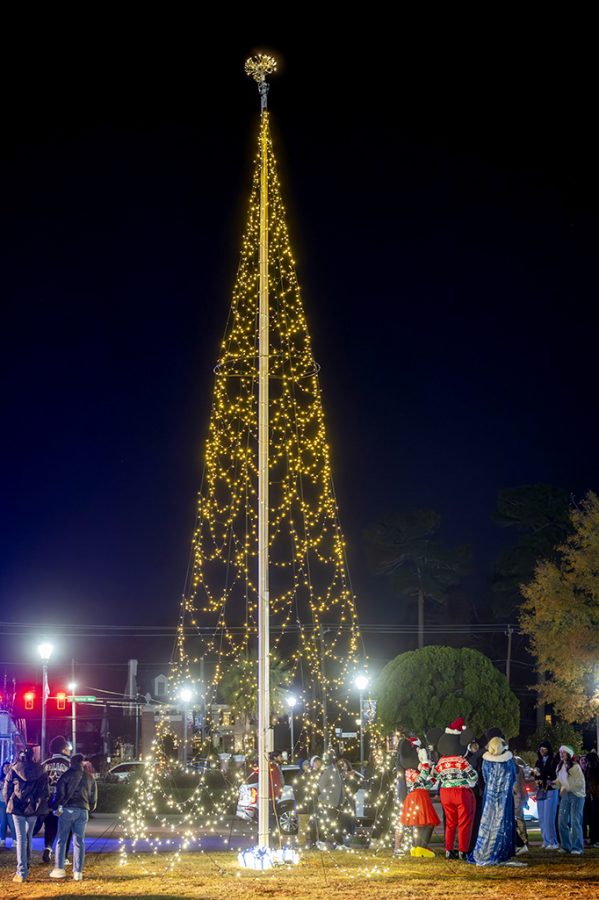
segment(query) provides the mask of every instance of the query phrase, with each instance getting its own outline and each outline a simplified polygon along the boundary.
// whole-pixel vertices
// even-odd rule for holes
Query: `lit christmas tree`
[[[353,679],[359,664],[359,629],[332,477],[321,390],[293,257],[270,132],[265,75],[274,69],[274,61],[262,55],[247,62],[246,71],[257,80],[263,97],[258,144],[248,213],[231,305],[217,363],[189,575],[181,604],[177,643],[169,678],[169,695],[174,702],[186,690],[203,694],[204,708],[215,700],[224,674],[237,666],[245,683],[238,692],[259,696],[260,508],[267,508],[267,565],[265,594],[268,610],[265,658],[286,664],[286,679],[300,698],[302,743],[313,751],[328,746],[334,729],[348,713]],[[268,349],[266,399],[268,489],[260,491],[260,405],[266,395],[259,390],[265,343]],[[183,805],[174,801],[173,809],[190,825],[207,814],[209,803],[202,783],[191,800]],[[156,811],[155,792],[159,790],[160,766],[137,797],[142,810]],[[149,838],[143,812],[135,819],[132,805],[130,836]],[[234,784],[217,812],[210,813],[215,824],[238,788]],[[198,685],[197,665],[201,657],[206,664],[207,684]],[[270,720],[271,706],[267,692],[266,707]]]

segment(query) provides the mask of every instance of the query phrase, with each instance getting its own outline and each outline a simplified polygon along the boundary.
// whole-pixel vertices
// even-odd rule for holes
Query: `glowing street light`
[[[286,702],[289,708],[289,715],[288,715],[290,727],[291,739],[291,762],[293,765],[294,759],[294,708],[297,703],[297,699],[292,693],[286,697]]]
[[[354,683],[359,692],[359,707],[360,711],[359,715],[360,739],[360,762],[362,774],[364,774],[364,725],[363,692],[368,688],[369,682],[369,677],[364,673],[358,673],[354,679]]]
[[[45,759],[46,731],[46,706],[49,693],[47,673],[49,661],[54,649],[53,645],[49,641],[44,641],[39,644],[37,649],[42,662],[42,712],[41,735],[41,759]]]

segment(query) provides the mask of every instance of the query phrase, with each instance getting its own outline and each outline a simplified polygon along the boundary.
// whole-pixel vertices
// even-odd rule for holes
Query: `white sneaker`
[[[551,850],[559,850],[559,844],[550,844],[552,845],[547,845],[546,849]]]
[[[76,881],[81,881],[83,880],[83,876],[82,872],[74,872],[73,875],[73,879]]]
[[[576,850],[572,850],[570,855],[574,855],[579,856],[583,855],[583,851]]]
[[[516,855],[520,855],[529,852],[529,849],[527,845],[523,845],[521,846],[516,848]]]
[[[49,877],[55,879],[62,879],[66,877],[65,869],[54,868],[49,874]]]

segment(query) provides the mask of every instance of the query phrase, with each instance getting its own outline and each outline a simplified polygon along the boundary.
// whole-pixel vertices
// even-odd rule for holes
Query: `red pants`
[[[476,805],[473,789],[462,787],[441,788],[440,797],[445,816],[445,850],[454,850],[456,827],[458,831],[458,848],[460,852],[468,853]]]

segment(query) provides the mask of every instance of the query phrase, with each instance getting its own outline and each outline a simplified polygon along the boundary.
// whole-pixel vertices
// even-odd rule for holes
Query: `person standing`
[[[10,761],[6,760],[3,764],[0,773],[0,847],[4,847],[6,843],[7,833],[11,836],[14,842],[15,837],[14,824],[11,815],[7,813],[7,805],[3,798],[4,784],[6,776],[10,768]]]
[[[83,754],[74,754],[70,761],[70,768],[58,780],[52,804],[55,815],[59,816],[58,838],[55,857],[55,867],[50,873],[50,877],[54,879],[66,878],[65,865],[66,846],[70,830],[73,835],[73,878],[77,881],[82,881],[85,853],[85,832],[90,812],[95,809],[97,802],[97,788],[95,780],[86,773],[83,767]]]
[[[55,736],[50,743],[51,756],[42,763],[42,767],[48,778],[49,797],[53,797],[59,778],[69,770],[72,745],[64,736]],[[50,864],[58,829],[58,819],[54,814],[52,810],[43,819],[44,831],[44,850],[42,854],[42,861]]]
[[[589,808],[589,839],[590,843],[593,848],[599,848],[599,756],[595,750],[591,750],[586,757],[586,765],[584,773],[585,777],[588,808]]]
[[[556,826],[556,820],[559,796],[559,792],[555,786],[556,773],[558,760],[554,755],[551,743],[543,740],[538,747],[538,754],[534,773],[537,785],[537,793],[536,797],[543,849],[555,850],[559,848]]]
[[[47,777],[40,765],[34,762],[32,748],[28,748],[20,752],[17,760],[11,767],[4,781],[3,798],[7,806],[7,813],[12,814],[16,839],[17,870],[13,882],[23,883],[28,877],[31,854],[31,844],[34,826],[39,815],[45,815],[48,809],[48,784]]]
[[[465,727],[464,719],[459,717],[437,737],[437,729],[432,729],[428,736],[431,743],[436,744],[440,757],[434,769],[433,775],[440,785],[440,797],[445,817],[445,842],[446,858],[458,858],[463,861],[467,860],[476,807],[476,803],[473,790],[478,780],[477,772],[463,755],[474,738],[474,733]],[[454,849],[456,830],[458,837],[458,854]]]
[[[483,755],[482,773],[485,786],[484,790],[482,815],[476,845],[468,860],[479,866],[507,864],[524,866],[524,863],[508,862],[515,854],[516,826],[514,804],[514,789],[517,773],[513,756],[503,738],[494,736],[489,742],[487,750]]]
[[[585,778],[581,768],[576,760],[573,748],[568,745],[561,745],[559,750],[560,761],[557,767],[556,785],[559,790],[560,800],[558,819],[558,825],[561,844],[560,853],[570,853],[577,856],[582,855],[584,850],[583,833],[583,815],[586,792]]]
[[[526,781],[523,766],[516,763],[516,780],[514,786],[514,801],[516,825],[516,855],[521,855],[529,852],[529,845],[528,834],[526,824],[524,817],[524,807],[526,806],[528,799],[526,788]]]

